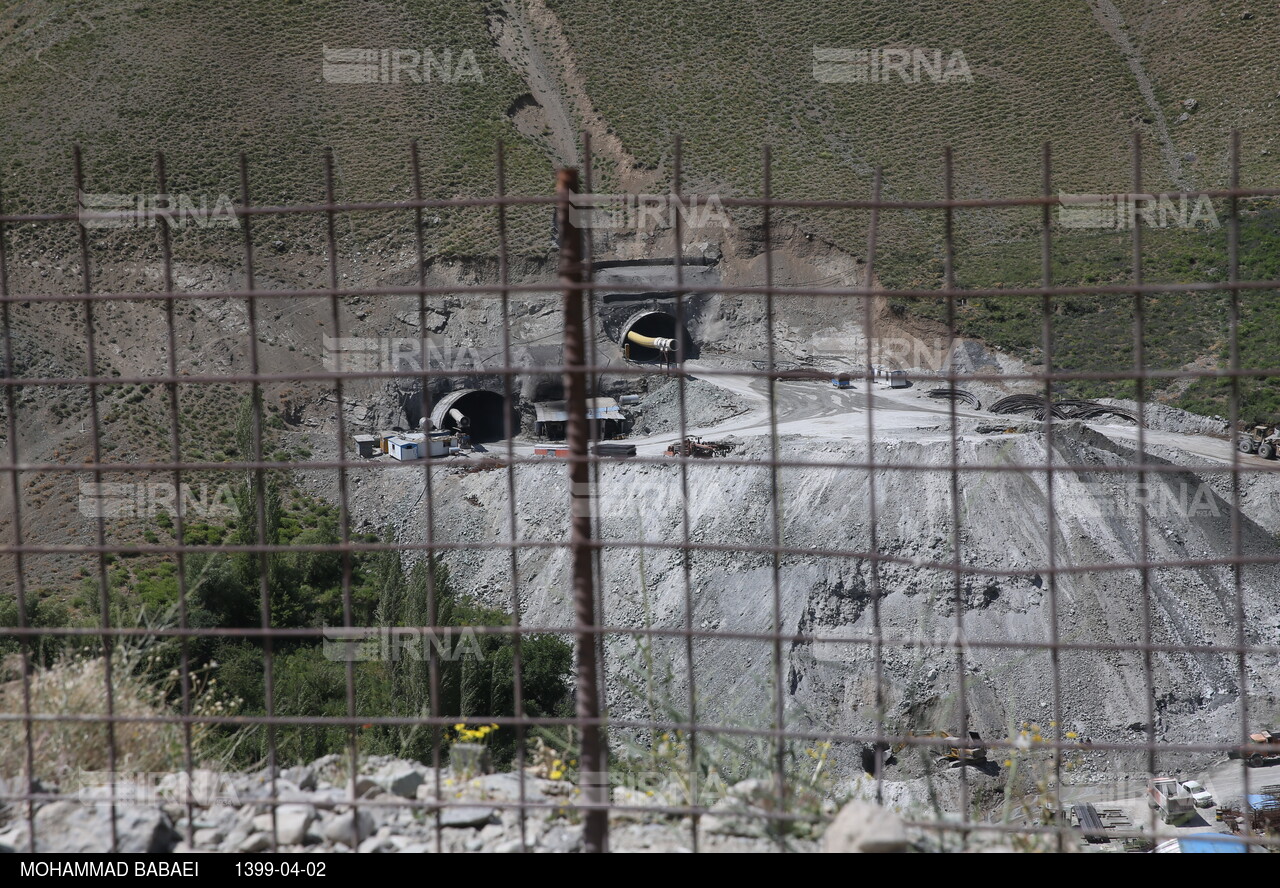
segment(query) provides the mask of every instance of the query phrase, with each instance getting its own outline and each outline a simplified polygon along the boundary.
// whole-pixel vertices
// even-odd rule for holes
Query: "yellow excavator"
[[[968,743],[947,731],[930,731],[921,733],[911,732],[908,736],[912,738],[936,738],[942,740],[941,744],[919,745],[923,749],[929,749],[935,753],[935,762],[940,765],[946,764],[952,767],[960,767],[966,764],[984,764],[987,760],[986,749],[978,732],[968,731]],[[893,752],[898,753],[909,744],[903,742],[894,747]]]

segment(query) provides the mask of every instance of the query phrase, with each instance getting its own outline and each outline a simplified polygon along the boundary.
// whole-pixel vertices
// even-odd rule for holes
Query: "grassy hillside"
[[[1208,369],[1229,364],[1229,294],[1223,290],[1191,293],[1158,293],[1144,299],[1146,368],[1161,370]],[[1056,298],[1052,303],[1053,366],[1057,370],[1129,372],[1134,368],[1133,297],[1088,295]],[[1144,279],[1149,283],[1227,282],[1228,274],[1225,217],[1221,228],[1148,230],[1144,232]],[[970,298],[956,308],[958,330],[1041,366],[1044,362],[1041,297]],[[1057,285],[1122,285],[1132,280],[1132,248],[1130,232],[1076,232],[1055,241],[1053,273]],[[996,246],[977,245],[959,251],[956,258],[957,283],[964,288],[1037,287],[1041,279],[1040,242],[1026,239]],[[1280,298],[1272,291],[1245,291],[1240,294],[1239,358],[1243,369],[1272,369],[1280,364],[1273,333],[1280,321]],[[1243,211],[1241,222],[1241,279],[1269,280],[1280,276],[1280,208],[1266,204]],[[1227,416],[1229,409],[1230,383],[1204,379],[1192,382],[1152,380],[1147,395],[1194,412]],[[1262,378],[1241,380],[1241,416],[1246,419],[1274,423],[1280,416],[1280,379]],[[1064,384],[1064,392],[1078,396],[1134,396],[1132,383],[1082,380]],[[909,310],[941,321],[947,317],[944,302],[916,299],[905,304]],[[936,260],[914,283],[927,286],[942,282],[941,262]]]
[[[1280,155],[1264,153],[1276,138],[1275,84],[1265,75],[1280,32],[1280,11],[1232,0],[1106,2],[1122,23],[1111,30],[1089,4],[1029,4],[1020,0],[930,0],[905,6],[869,0],[791,0],[734,4],[695,0],[619,4],[593,0],[540,0],[532,6],[555,14],[596,111],[638,161],[668,172],[672,138],[683,133],[693,181],[740,194],[760,191],[760,145],[774,146],[776,192],[793,197],[864,196],[874,166],[884,166],[886,193],[903,198],[937,197],[941,190],[941,148],[954,146],[958,194],[973,197],[1035,193],[1039,188],[1039,144],[1049,138],[1057,144],[1055,184],[1063,191],[1113,190],[1129,183],[1129,131],[1145,132],[1147,180],[1152,188],[1219,185],[1225,180],[1225,136],[1232,126],[1245,130],[1245,182],[1274,182]],[[513,191],[546,192],[551,162],[507,117],[528,86],[497,51],[487,19],[511,15],[498,0],[421,0],[119,3],[27,0],[0,12],[0,145],[8,201],[21,208],[63,207],[71,200],[68,149],[75,140],[87,145],[89,189],[126,192],[151,188],[153,150],[169,151],[173,190],[235,194],[237,152],[249,151],[258,200],[306,200],[320,196],[320,148],[336,149],[340,198],[363,199],[406,193],[408,140],[422,139],[425,188],[434,196],[486,193],[494,188],[492,145],[500,136],[512,144],[509,175]],[[336,85],[320,77],[325,46],[472,51],[483,81]],[[814,48],[913,47],[963,53],[972,82],[823,83],[814,77]],[[909,212],[886,219],[885,251],[909,251],[934,241],[937,226]],[[805,217],[805,226],[855,250],[863,243],[862,219],[845,215]],[[441,229],[446,248],[465,252],[491,244],[490,219],[478,217]],[[960,233],[989,244],[1022,234],[1019,214],[992,211]],[[545,232],[529,230],[528,247],[545,249]],[[565,60],[550,56],[554,73],[563,74]]]
[[[662,186],[670,178],[672,138],[684,134],[689,187],[737,195],[761,193],[760,146],[774,149],[774,193],[792,198],[868,195],[873,168],[883,166],[886,197],[940,198],[943,146],[953,146],[958,197],[1002,197],[1039,193],[1041,141],[1054,142],[1054,190],[1073,193],[1128,189],[1131,131],[1144,134],[1144,182],[1151,191],[1224,186],[1229,129],[1243,130],[1243,182],[1267,186],[1280,182],[1276,85],[1269,74],[1280,37],[1280,10],[1237,0],[1108,0],[1037,5],[1022,0],[928,0],[906,5],[869,0],[753,0],[738,4],[693,0],[622,4],[593,0],[403,0],[80,2],[25,0],[0,10],[0,182],[9,208],[48,211],[73,206],[70,144],[85,144],[87,191],[152,193],[154,150],[168,151],[172,192],[238,195],[237,154],[248,152],[257,202],[309,201],[322,197],[322,147],[334,147],[338,198],[360,200],[409,195],[408,142],[421,140],[424,190],[432,197],[492,194],[496,186],[492,144],[507,141],[510,192],[547,193],[553,169],[551,121],[598,128],[622,147],[600,146],[596,169],[608,184],[624,154]],[[1024,209],[957,213],[957,273],[962,284],[977,286],[1038,282],[1038,215]],[[336,84],[321,77],[324,47],[470,51],[482,76],[451,83]],[[961,52],[972,81],[831,83],[814,76],[814,50],[894,47]],[[1055,317],[1059,367],[1126,369],[1132,364],[1127,300],[1064,300]],[[1152,365],[1173,368],[1221,355],[1226,319],[1221,296],[1152,299],[1149,334]],[[890,287],[940,284],[940,216],[909,211],[884,214],[878,271]],[[1151,232],[1147,275],[1150,280],[1219,280],[1224,274],[1221,230]],[[1063,231],[1056,274],[1061,283],[1124,282],[1129,272],[1126,234]],[[975,299],[961,313],[962,331],[1034,359],[1041,340],[1037,304]],[[497,243],[493,212],[461,209],[433,220],[427,248],[436,255],[491,255]],[[385,254],[411,243],[410,215],[364,214],[339,220],[345,248]],[[259,240],[305,265],[324,250],[322,219],[278,218],[257,223]],[[855,256],[864,250],[866,214],[797,212],[780,215]],[[236,233],[186,229],[178,239],[179,259],[239,263]],[[540,50],[541,93],[496,35],[519,19]],[[512,234],[518,253],[543,256],[548,248],[545,210],[513,212]],[[113,232],[94,239],[104,256],[156,255],[154,232]],[[1205,410],[1221,405],[1220,392],[1198,385],[1163,393],[1176,403]],[[1259,216],[1249,270],[1273,265],[1269,216]],[[531,91],[563,108],[529,126]],[[1246,350],[1260,366],[1272,363],[1261,340]],[[920,302],[907,308],[940,318],[941,306]],[[1124,387],[1079,386],[1092,394]],[[1266,395],[1257,409],[1280,408]],[[74,254],[70,230],[61,249]]]
[[[67,209],[75,204],[69,147],[79,141],[86,149],[86,191],[117,193],[155,193],[154,151],[167,151],[171,192],[238,196],[238,153],[248,152],[256,202],[307,202],[323,198],[322,148],[334,148],[339,200],[405,198],[410,188],[409,142],[420,139],[424,190],[434,198],[494,193],[494,146],[499,137],[512,144],[508,165],[512,191],[541,192],[550,188],[551,166],[511,128],[504,111],[522,92],[521,83],[493,50],[480,5],[437,0],[382,2],[272,0],[267,2],[176,0],[128,3],[30,1],[10,5],[0,16],[0,163],[8,206],[25,210]],[[325,47],[451,50],[455,74],[462,51],[471,51],[481,75],[451,82],[343,84],[321,78]],[[461,253],[492,249],[492,215],[475,212],[442,219],[434,232],[436,250]],[[403,236],[411,220],[382,214],[344,221],[358,241],[382,235],[394,226]],[[318,226],[295,221],[263,227],[263,237],[316,233]],[[536,234],[539,249],[546,247],[545,225]]]
[[[691,179],[738,193],[760,193],[760,144],[774,146],[774,193],[789,197],[866,196],[874,168],[883,166],[885,195],[910,200],[942,197],[942,149],[952,146],[957,197],[1010,197],[1041,192],[1040,143],[1053,142],[1053,189],[1069,193],[1130,190],[1132,131],[1143,134],[1143,182],[1148,191],[1226,187],[1228,132],[1243,131],[1242,182],[1273,187],[1280,179],[1274,143],[1278,113],[1274,83],[1263,76],[1280,34],[1278,11],[1235,2],[1030,4],[1013,0],[973,3],[932,0],[907,6],[874,2],[748,3],[727,19],[715,2],[654,3],[635,8],[589,0],[551,3],[584,60],[612,54],[612,67],[589,66],[588,91],[627,145],[649,164],[668,164],[671,137],[684,133]],[[1033,286],[1040,282],[1039,211],[1015,209],[957,212],[957,282],[970,287]],[[1147,367],[1174,369],[1226,359],[1227,297],[1217,293],[1152,297],[1147,304]],[[1132,301],[1127,298],[1086,297],[1054,303],[1055,368],[1128,371],[1133,367]],[[973,82],[824,83],[813,77],[813,48],[921,47],[964,52]],[[889,287],[942,286],[942,224],[938,213],[892,212],[884,214],[878,270]],[[1148,231],[1144,274],[1149,282],[1226,280],[1224,228]],[[1035,362],[1041,360],[1040,299],[970,299],[958,311],[959,330]],[[1131,278],[1129,233],[1058,230],[1054,277],[1059,284],[1123,283]],[[1271,367],[1277,364],[1266,334],[1279,308],[1271,294],[1244,294],[1241,335],[1244,367]],[[1242,275],[1274,275],[1280,251],[1274,209],[1245,220]],[[1152,385],[1157,397],[1200,412],[1227,413],[1226,386],[1201,381],[1192,385]],[[799,223],[856,253],[865,241],[865,215],[809,213]],[[1245,381],[1243,413],[1274,418],[1280,411],[1280,393],[1271,381]],[[1131,395],[1130,383],[1078,383],[1065,387],[1080,395]],[[915,313],[944,320],[945,305],[921,299],[904,306]]]
[[[588,91],[626,144],[649,163],[662,164],[674,133],[686,135],[690,172],[734,191],[758,193],[760,144],[775,146],[774,191],[793,198],[867,195],[874,166],[884,166],[886,194],[905,199],[941,196],[941,153],[946,144],[954,147],[956,190],[961,197],[1009,196],[1040,192],[1040,143],[1055,142],[1055,184],[1065,192],[1126,190],[1130,181],[1129,133],[1135,128],[1144,132],[1146,180],[1154,191],[1175,187],[1174,167],[1164,156],[1157,120],[1123,51],[1086,4],[1031,4],[1015,0],[889,4],[869,0],[735,4],[729,16],[723,4],[705,0],[627,5],[591,0],[552,3],[588,72]],[[1147,4],[1127,30],[1170,132],[1170,144],[1187,184],[1202,188],[1224,183],[1227,131],[1236,125],[1245,131],[1244,181],[1275,182],[1277,156],[1263,154],[1277,123],[1274,85],[1255,70],[1277,42],[1277,10],[1260,8],[1246,21],[1237,14],[1253,5],[1195,0],[1174,5]],[[907,47],[963,51],[973,82],[821,83],[813,75],[813,48]],[[910,212],[887,218],[883,249],[890,253],[935,242],[940,228]],[[1022,235],[1026,222],[1016,212],[975,213],[960,233],[978,242],[999,243]],[[864,237],[860,220],[846,216],[808,221],[839,243],[860,244]],[[1176,122],[1188,97],[1199,102],[1184,124]]]
[[[1221,135],[1236,126],[1244,130],[1251,145],[1244,159],[1244,181],[1275,183],[1277,171],[1277,116],[1280,112],[1274,68],[1280,11],[1269,5],[1238,1],[1182,0],[1174,4],[1158,0],[1115,0],[1172,125],[1177,143],[1197,157],[1188,163],[1195,178],[1211,181],[1220,176],[1225,160]],[[1191,97],[1198,103],[1186,122],[1176,123],[1177,114],[1184,110],[1179,103]]]

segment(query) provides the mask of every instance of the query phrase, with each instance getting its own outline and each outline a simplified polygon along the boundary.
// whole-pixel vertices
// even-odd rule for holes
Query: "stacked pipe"
[[[1065,399],[1050,403],[1044,396],[1027,394],[1008,396],[991,405],[990,412],[998,414],[1034,413],[1036,419],[1042,420],[1049,416],[1061,419],[1094,419],[1111,416],[1137,423],[1138,419],[1135,411],[1086,399]]]
[[[1136,411],[1099,404],[1094,404],[1089,407],[1080,409],[1072,414],[1072,418],[1091,419],[1109,415],[1125,419],[1137,424],[1138,420]]]
[[[980,401],[976,396],[969,392],[955,388],[938,388],[931,390],[927,393],[928,397],[936,399],[949,399],[966,404],[977,410],[982,410]]]

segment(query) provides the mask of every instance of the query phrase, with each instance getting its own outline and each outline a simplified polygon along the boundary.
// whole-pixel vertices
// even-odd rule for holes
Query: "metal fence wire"
[[[769,150],[762,151],[758,196],[685,194],[679,141],[671,154],[671,200],[689,208],[709,201],[751,233],[750,275],[708,277],[705,257],[691,258],[687,214],[675,213],[649,245],[667,261],[659,285],[601,273],[602,244],[612,236],[595,205],[590,140],[583,136],[583,168],[559,170],[553,194],[507,195],[501,145],[492,197],[426,199],[414,145],[410,197],[341,203],[332,154],[324,155],[322,201],[278,206],[254,203],[252,166],[241,155],[232,231],[240,253],[235,273],[193,286],[174,257],[175,217],[161,211],[138,236],[159,251],[159,281],[102,287],[95,264],[129,260],[96,230],[136,219],[133,207],[90,208],[83,155],[74,151],[75,210],[0,214],[7,530],[0,553],[16,619],[0,633],[16,650],[0,720],[14,740],[1,802],[33,851],[40,847],[41,806],[84,797],[38,771],[53,734],[71,724],[104,730],[106,771],[128,771],[126,745],[142,726],[171,727],[180,739],[180,773],[202,769],[201,738],[252,729],[262,744],[273,850],[279,846],[277,779],[300,758],[279,739],[299,726],[333,731],[350,774],[360,773],[365,731],[413,729],[430,738],[425,789],[414,798],[362,794],[353,778],[344,805],[414,809],[429,817],[439,849],[449,811],[477,804],[453,791],[460,743],[480,724],[508,733],[516,794],[484,803],[527,821],[556,814],[581,825],[584,849],[604,852],[628,815],[678,825],[693,850],[706,848],[710,818],[751,821],[764,847],[811,848],[846,797],[897,805],[909,783],[946,801],[898,807],[918,847],[960,848],[1015,840],[1060,849],[1098,840],[1148,849],[1181,830],[1148,804],[1148,778],[1217,767],[1219,821],[1205,808],[1202,825],[1268,847],[1266,766],[1279,749],[1264,731],[1279,652],[1266,582],[1280,557],[1244,505],[1276,465],[1236,446],[1245,380],[1275,380],[1280,368],[1241,366],[1242,300],[1280,290],[1280,280],[1241,278],[1241,221],[1249,202],[1278,196],[1280,189],[1240,187],[1240,138],[1230,139],[1228,188],[1161,197],[1213,201],[1225,228],[1226,279],[1144,280],[1146,218],[1134,216],[1128,280],[1059,286],[1054,279],[1063,198],[1055,192],[1049,145],[1042,152],[1042,193],[1020,198],[958,198],[950,151],[941,160],[942,196],[930,201],[885,198],[878,171],[869,195],[818,200],[775,197]],[[443,617],[436,570],[426,570],[424,606],[396,632],[503,640],[511,677],[509,696],[449,707],[444,648],[426,645],[422,711],[370,711],[357,689],[360,664],[345,656],[336,708],[299,714],[283,707],[277,668],[286,649],[387,640],[389,630],[362,605],[358,560],[393,553],[411,564],[451,563],[450,583],[508,614],[506,620]],[[874,344],[885,305],[927,306],[954,357],[963,314],[985,299],[1029,308],[1042,330],[1038,363],[879,366],[868,349],[835,366],[779,354],[793,304],[859,327]],[[482,370],[425,359],[410,367],[333,348],[324,365],[268,366],[262,345],[292,306],[314,306],[327,342],[353,341],[353,311],[413,299],[398,328],[420,345],[442,304],[485,309],[500,346]],[[1195,479],[1209,483],[1226,548],[1166,543],[1197,532],[1146,507],[1097,520],[1132,543],[1131,556],[1087,544],[1091,528],[1062,521],[1062,504],[1086,477],[1107,498]],[[968,289],[957,284],[957,224],[981,212],[1022,213],[1040,228],[1040,283]],[[171,491],[172,539],[127,537],[109,509],[85,518],[89,541],[49,534],[41,490],[56,482],[102,497],[121,478]],[[852,214],[867,230],[858,279],[798,282],[779,266],[780,228],[807,214]],[[1224,311],[1223,362],[1157,370],[1147,327],[1152,305],[1178,295]],[[1204,380],[1224,386],[1231,407],[1211,448],[1174,453],[1148,408],[1153,388]],[[1131,309],[1132,329],[1118,338],[1132,366],[1078,366],[1054,353],[1062,304],[1086,297]],[[290,625],[278,612],[285,595],[270,559],[338,553],[341,625]],[[373,287],[347,284],[350,221],[390,215],[413,223],[406,274]],[[199,705],[208,650],[247,640],[261,656],[262,713],[227,712]],[[434,221],[444,212],[474,213],[497,239],[488,280],[435,278]],[[877,258],[892,213],[937,233],[938,279],[898,290],[878,285]],[[167,622],[129,625],[113,598],[119,562],[142,556],[171,564],[178,592]],[[271,537],[275,477],[305,477],[336,506],[335,539]],[[191,603],[211,557],[245,556],[255,575],[252,613],[218,623]],[[113,392],[137,387],[163,396],[165,419],[146,461],[116,459]],[[41,690],[50,639],[101,665],[101,708],[55,707]],[[244,478],[238,504],[249,526],[216,541],[198,538],[184,484],[194,477]],[[313,223],[325,281],[308,287],[259,272],[279,220]],[[222,385],[247,396],[246,450],[218,454],[187,415],[191,397]],[[571,710],[531,709],[528,646],[550,636],[572,644]],[[232,349],[244,362],[183,364],[187,315],[218,306],[244,309]],[[17,318],[44,311],[82,327],[84,373],[46,372]],[[276,412],[263,393],[292,385],[324,391],[306,451],[269,452]],[[667,435],[618,436],[630,404],[604,400],[612,393],[675,382],[677,419]],[[173,686],[156,707],[139,711],[118,701],[141,668],[127,651],[144,640],[176,649]],[[49,565],[79,563],[93,625],[33,619]],[[756,425],[726,438],[697,414],[690,390],[695,378],[757,397]],[[757,308],[764,340],[742,360],[705,342],[709,299]],[[16,245],[43,236],[70,240],[79,287],[30,286]],[[551,214],[558,272],[514,270],[509,232],[515,214]],[[383,477],[420,493],[396,535],[374,534],[355,492]],[[24,434],[35,411],[57,399],[83,405],[78,451]],[[121,306],[162,321],[145,329],[146,358],[113,364]],[[513,306],[540,300],[561,311],[561,335],[529,346]],[[1195,623],[1170,577],[1198,577],[1218,602],[1211,622]],[[502,533],[459,510],[463,478],[483,478]],[[410,393],[387,434],[352,405],[391,390]],[[555,750],[554,773],[573,787],[563,799],[535,792],[535,748]],[[1195,668],[1209,694],[1181,716],[1167,674]],[[1067,385],[1125,383],[1136,405],[1064,398]],[[502,560],[509,588],[471,590],[466,566]],[[1110,448],[1067,447],[1099,423],[1129,430]],[[1132,194],[1096,196],[1122,205],[1143,198],[1142,140],[1133,137]],[[1042,694],[1002,691],[999,670],[1034,675]],[[105,796],[115,845],[126,799],[112,780]],[[193,848],[200,800],[186,793],[183,841]],[[526,511],[531,500],[554,504],[563,520],[533,520]],[[628,477],[640,485],[623,514],[612,494]],[[791,405],[813,395],[834,406],[807,415]],[[1019,394],[992,413],[992,387]],[[619,781],[641,761],[651,783]],[[158,155],[156,192],[172,190]],[[1087,605],[1133,629],[1120,635]],[[1125,818],[1107,803],[1140,803]],[[1116,682],[1084,688],[1102,671]],[[724,492],[748,484],[748,501]]]

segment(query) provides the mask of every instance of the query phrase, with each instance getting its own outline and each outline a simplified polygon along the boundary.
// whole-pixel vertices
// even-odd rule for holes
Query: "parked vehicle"
[[[1182,787],[1185,792],[1191,795],[1196,807],[1206,808],[1214,806],[1214,800],[1211,793],[1207,791],[1199,781],[1191,780],[1182,782]]]
[[[1164,822],[1170,824],[1181,824],[1195,815],[1195,802],[1190,794],[1184,791],[1175,779],[1167,777],[1156,777],[1149,780],[1148,793],[1148,804],[1159,811]]]
[[[1260,730],[1249,734],[1249,745],[1280,747],[1280,731],[1268,730]],[[1280,757],[1280,749],[1267,749],[1263,748],[1255,752],[1250,752],[1245,755],[1248,765],[1258,767],[1268,763],[1275,759]],[[1241,757],[1241,753],[1237,750],[1231,750],[1228,754],[1230,758],[1237,759]]]
[[[683,442],[674,442],[668,446],[665,452],[665,456],[681,456],[699,458],[710,458],[727,454],[733,448],[730,443],[715,441],[705,441],[700,437],[687,437]]]

